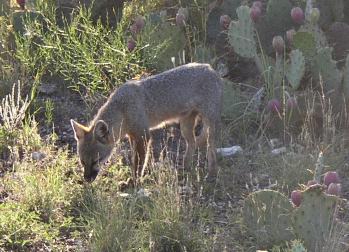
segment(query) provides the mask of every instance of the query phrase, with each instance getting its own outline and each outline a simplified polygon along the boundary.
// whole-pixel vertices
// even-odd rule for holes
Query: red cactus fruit
[[[296,31],[293,29],[291,29],[287,31],[286,34],[287,42],[290,44],[292,44],[293,40],[293,36],[295,35]]]
[[[293,204],[297,207],[299,207],[301,203],[302,199],[302,195],[301,191],[297,190],[295,190],[291,192],[291,200]]]
[[[333,183],[329,184],[329,185],[326,192],[328,193],[326,194],[333,195],[339,196],[341,193],[341,184],[339,183]]]
[[[281,105],[278,99],[272,99],[268,102],[267,107],[267,109],[268,111],[277,113],[280,112],[281,108]]]
[[[330,171],[326,173],[324,177],[324,183],[327,187],[328,186],[332,183],[339,183],[339,177],[337,173],[338,172],[332,171]]]
[[[293,7],[291,11],[291,15],[293,22],[295,22],[297,24],[302,24],[304,20],[304,14],[303,10],[299,7],[294,7],[294,9]]]
[[[25,6],[26,0],[16,0],[17,4],[19,5],[22,10],[26,9],[25,8]]]
[[[261,9],[262,9],[263,5],[261,1],[254,1],[252,5],[252,7],[257,7]]]
[[[131,52],[135,49],[136,45],[136,42],[131,38],[129,39],[128,39],[127,43],[127,47],[130,52]]]
[[[250,10],[250,16],[253,21],[256,22],[258,21],[261,15],[261,10],[260,8],[256,6],[252,6]]]
[[[230,16],[226,15],[222,15],[220,18],[220,24],[223,29],[227,30],[231,21],[231,20]]]
[[[278,54],[282,54],[283,53],[285,44],[283,38],[280,36],[274,36],[272,41],[272,45],[274,49]]]

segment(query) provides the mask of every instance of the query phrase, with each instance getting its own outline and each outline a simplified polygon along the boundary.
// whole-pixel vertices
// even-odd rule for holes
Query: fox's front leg
[[[147,143],[149,139],[148,133],[143,136],[137,136],[130,135],[130,139],[132,150],[132,163],[133,173],[134,183],[137,183],[137,179],[142,175],[143,166],[145,165],[147,148]]]

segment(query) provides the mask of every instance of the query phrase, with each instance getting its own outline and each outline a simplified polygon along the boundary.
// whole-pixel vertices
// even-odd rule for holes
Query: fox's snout
[[[98,171],[93,169],[89,172],[88,171],[87,173],[85,168],[84,177],[85,181],[91,183],[89,182],[93,182],[96,178],[98,174]]]

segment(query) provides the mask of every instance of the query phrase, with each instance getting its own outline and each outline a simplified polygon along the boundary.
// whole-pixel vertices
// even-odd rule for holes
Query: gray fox
[[[180,123],[181,133],[186,142],[183,166],[187,169],[191,167],[195,148],[205,143],[207,144],[208,178],[215,178],[217,173],[216,154],[216,143],[220,130],[221,111],[223,90],[222,79],[208,64],[191,63],[139,80],[130,80],[114,91],[87,127],[71,120],[77,145],[77,150],[81,163],[84,168],[84,179],[89,182],[95,179],[99,171],[99,165],[107,161],[116,142],[128,135],[132,149],[133,177],[135,181],[141,176],[148,163],[150,144],[151,146],[150,130],[158,127],[165,123],[176,121]],[[196,137],[194,131],[198,115],[202,118],[203,126],[200,136]]]

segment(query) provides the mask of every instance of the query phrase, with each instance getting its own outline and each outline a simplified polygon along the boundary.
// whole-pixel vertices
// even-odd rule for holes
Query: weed
[[[46,99],[45,102],[45,112],[46,124],[48,125],[52,125],[53,121],[54,117],[53,119],[54,114],[53,116],[54,108],[54,104],[52,100],[50,99]]]

